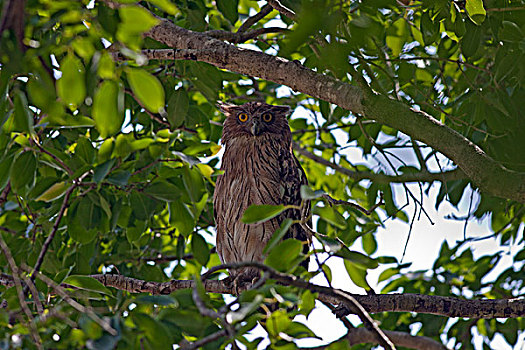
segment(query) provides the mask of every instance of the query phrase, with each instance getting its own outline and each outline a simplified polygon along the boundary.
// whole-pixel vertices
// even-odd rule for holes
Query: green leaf
[[[481,27],[475,26],[467,22],[466,27],[466,31],[461,41],[461,49],[463,54],[467,57],[472,57],[477,52],[481,45],[481,39],[482,31]]]
[[[324,220],[336,227],[343,230],[347,228],[347,223],[345,219],[335,208],[328,206],[321,207],[317,206],[313,208],[313,213],[320,216]]]
[[[286,330],[286,334],[290,335],[291,337],[295,339],[310,338],[315,338],[320,339],[320,338],[316,336],[314,332],[305,325],[301,323],[293,321],[292,321],[290,325],[288,326]]]
[[[407,40],[408,33],[408,29],[406,21],[404,18],[400,18],[394,22],[387,30],[386,42],[387,46],[391,49],[394,56],[395,57],[399,56],[402,51],[403,47]]]
[[[292,322],[288,316],[285,310],[280,309],[273,312],[270,317],[266,321],[266,328],[269,334],[273,336],[278,336],[280,332],[285,332]]]
[[[172,349],[171,338],[169,332],[166,328],[163,323],[156,320],[150,316],[144,313],[136,312],[131,313],[131,317],[133,321],[136,325],[141,333],[145,334],[146,338],[150,344],[148,348],[163,350],[167,350]]]
[[[185,204],[180,201],[174,201],[169,203],[169,224],[178,229],[183,236],[188,237],[193,230],[195,225],[195,221],[194,217],[192,213]]]
[[[5,158],[0,161],[0,190],[3,190],[7,184],[9,180],[9,178],[11,167],[13,163],[14,157],[14,153],[8,154]]]
[[[31,187],[34,185],[36,169],[37,165],[37,159],[33,152],[28,151],[21,154],[17,157],[11,167],[10,174],[10,179],[11,185],[15,192],[25,193],[25,186]]]
[[[133,192],[130,196],[130,201],[133,212],[136,218],[140,220],[148,220],[152,214],[156,206],[156,201],[141,193]]]
[[[371,255],[377,250],[377,242],[374,235],[372,233],[368,233],[362,236],[361,235],[363,250],[364,250],[366,254]]]
[[[95,122],[95,125],[102,138],[106,138],[115,134],[120,131],[124,119],[123,106],[123,95],[118,86],[115,82],[107,80],[103,82],[96,92],[94,98],[92,114]]]
[[[301,185],[300,190],[301,198],[304,200],[309,200],[318,198],[324,195],[326,193],[322,190],[312,190],[309,186],[305,185]]]
[[[29,133],[33,132],[33,118],[27,103],[27,99],[25,95],[21,91],[17,91],[14,102],[15,104],[15,110],[13,118],[14,126],[8,130],[13,131],[20,131]]]
[[[174,185],[166,181],[156,181],[144,189],[144,193],[148,194],[157,199],[167,201],[174,201],[179,199],[180,195],[180,189]]]
[[[193,233],[191,241],[191,249],[194,256],[197,262],[199,262],[202,266],[206,266],[209,260],[210,254],[208,246],[206,242],[202,236],[197,233]]]
[[[100,183],[107,175],[109,173],[115,162],[115,159],[111,159],[97,166],[94,170],[93,180],[97,183]]]
[[[267,265],[274,268],[279,271],[284,272],[289,270],[300,262],[300,255],[302,250],[303,244],[301,241],[294,239],[286,239],[271,251],[265,261]]]
[[[161,83],[156,77],[142,69],[136,68],[128,68],[126,70],[128,81],[135,96],[142,104],[145,108],[154,113],[164,113],[165,97],[164,90]]]
[[[85,137],[81,137],[77,140],[77,144],[75,148],[75,154],[79,155],[80,158],[86,162],[86,164],[93,164],[96,152],[90,140]]]
[[[50,202],[61,197],[66,191],[68,187],[68,186],[67,182],[57,182],[59,183],[55,183],[51,186],[35,199],[37,201],[41,201]]]
[[[499,35],[502,40],[510,42],[518,42],[522,40],[524,36],[523,32],[516,23],[508,21],[503,21],[502,23],[502,27],[499,32]]]
[[[285,210],[287,208],[283,205],[252,205],[246,209],[241,219],[242,222],[248,224],[261,223],[266,221],[275,217]]]
[[[263,254],[267,254],[270,251],[279,243],[293,223],[293,220],[289,218],[286,218],[281,224],[279,228],[275,231],[270,239],[267,243],[263,250]]]
[[[148,0],[148,2],[154,5],[170,15],[176,15],[180,12],[179,11],[175,5],[169,0]]]
[[[234,25],[238,18],[238,0],[217,0],[216,2],[218,10],[222,13],[225,18],[233,25]]]
[[[74,54],[69,53],[62,61],[60,66],[62,75],[56,82],[57,88],[57,94],[65,104],[70,104],[74,106],[78,106],[83,102],[86,95],[85,70],[81,60],[74,55]]]
[[[172,129],[174,129],[182,125],[185,120],[189,107],[189,100],[188,95],[184,89],[178,89],[172,93],[168,101],[167,114],[167,118],[169,122]]]
[[[78,288],[95,292],[98,292],[109,296],[113,296],[110,290],[107,288],[100,282],[92,277],[80,275],[70,275],[62,282],[74,286]]]
[[[83,227],[88,230],[93,228],[97,228],[101,220],[102,213],[101,208],[94,203],[89,196],[85,196],[81,198],[75,213],[76,217],[76,222],[80,224]]]
[[[301,301],[299,305],[299,312],[303,315],[308,316],[315,306],[315,299],[316,299],[313,293],[309,290],[305,290],[302,294],[301,297]]]
[[[348,260],[345,260],[344,263],[345,267],[350,278],[357,286],[365,289],[366,290],[371,290],[371,288],[366,280],[367,270],[364,270],[355,264]]]
[[[335,254],[345,259],[345,261],[350,261],[358,267],[362,269],[376,269],[379,265],[377,261],[359,252],[355,251],[350,251],[347,247],[343,247]]]
[[[394,267],[386,269],[379,275],[378,279],[378,283],[387,280],[391,277],[399,273],[399,268],[395,268]]]
[[[479,25],[484,21],[486,16],[486,12],[483,6],[483,1],[481,0],[466,0],[466,3],[465,8],[469,17],[475,24]]]

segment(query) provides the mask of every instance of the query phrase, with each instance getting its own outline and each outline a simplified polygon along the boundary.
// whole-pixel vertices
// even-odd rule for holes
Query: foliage
[[[214,226],[211,200],[218,169],[222,116],[215,106],[218,99],[239,103],[254,99],[310,111],[313,118],[300,113],[289,121],[297,143],[342,167],[369,174],[370,181],[356,180],[305,157],[300,157],[312,188],[371,208],[384,194],[386,216],[410,221],[395,193],[400,189],[406,193],[406,202],[421,202],[407,187],[374,179],[376,174],[398,175],[455,168],[441,154],[391,128],[300,93],[283,93],[282,85],[229,72],[201,62],[146,60],[139,50],[166,48],[141,35],[159,22],[153,14],[195,31],[221,30],[235,32],[247,17],[261,9],[255,1],[151,0],[138,6],[128,1],[117,9],[108,2],[31,0],[27,2],[22,50],[13,31],[3,31],[0,44],[0,232],[17,266],[34,267],[45,252],[40,271],[58,284],[69,283],[68,292],[79,302],[107,319],[118,334],[110,335],[91,315],[76,308],[39,277],[35,283],[47,313],[39,315],[32,297],[26,300],[34,320],[23,313],[15,287],[0,287],[8,308],[0,309],[0,343],[32,348],[35,332],[46,348],[171,348],[171,344],[200,339],[223,329],[221,321],[200,314],[190,290],[181,290],[168,296],[133,294],[105,287],[86,275],[111,272],[149,281],[191,279],[220,262],[214,250]],[[273,11],[253,27],[272,26],[279,17],[291,30],[250,41],[258,49],[301,62],[307,67],[356,85],[368,84],[374,91],[423,110],[476,144],[504,166],[515,171],[525,171],[524,87],[525,61],[525,4],[521,1],[453,1],[374,1],[289,0],[281,2],[297,14],[295,21]],[[445,241],[432,270],[409,272],[409,267],[390,257],[377,256],[376,230],[382,223],[377,212],[368,216],[351,207],[326,205],[315,191],[303,189],[314,201],[315,230],[332,259],[344,259],[347,272],[356,285],[369,290],[368,269],[385,268],[378,282],[387,281],[382,292],[396,291],[447,296],[505,298],[523,296],[523,249],[514,258],[516,264],[489,281],[486,276],[504,255],[500,250],[489,256],[475,257],[467,239],[450,248]],[[292,339],[316,336],[304,325],[293,320],[295,314],[310,315],[316,296],[307,290],[267,283],[257,290],[241,294],[238,309],[228,314],[235,333],[205,344],[206,350],[223,346],[235,339],[252,350],[262,339],[245,336],[260,322],[274,348],[288,348]],[[432,315],[387,313],[374,315],[384,329],[408,331],[411,324],[422,323],[416,334],[452,342],[464,349],[472,348],[471,328],[476,328],[486,346],[497,333],[514,345],[523,319],[455,321]],[[480,200],[469,209],[466,220],[490,217],[494,237],[502,246],[518,242],[523,246],[524,205],[478,192]],[[329,267],[306,273],[300,266],[300,242],[272,240],[268,265],[309,278],[321,272],[332,279]],[[477,186],[465,179],[440,182],[440,193],[433,200],[436,207],[445,201],[455,206]],[[253,208],[244,218],[251,222],[261,221],[287,208]],[[355,166],[343,151],[347,139],[369,161]],[[221,294],[202,294],[204,304],[216,310],[226,305]],[[398,148],[406,149],[419,164],[394,157]],[[259,305],[279,302],[284,308],[263,313]],[[4,254],[0,258],[3,273],[14,275]],[[114,61],[115,52],[128,58],[124,61]],[[421,194],[431,183],[421,183]],[[343,339],[337,347],[347,348]],[[287,226],[275,235],[284,235]]]

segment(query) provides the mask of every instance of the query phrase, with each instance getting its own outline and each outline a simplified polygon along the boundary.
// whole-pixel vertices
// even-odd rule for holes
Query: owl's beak
[[[257,136],[261,134],[262,130],[262,126],[259,119],[255,118],[252,119],[251,131],[252,135]]]

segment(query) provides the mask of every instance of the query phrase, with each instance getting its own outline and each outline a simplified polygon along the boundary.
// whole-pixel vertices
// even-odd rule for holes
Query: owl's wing
[[[303,201],[300,194],[300,189],[302,185],[308,185],[308,181],[305,173],[299,162],[291,150],[281,159],[281,182],[282,204],[289,204],[301,206],[301,210],[295,209],[288,210],[282,213],[280,217],[280,222],[287,218],[295,220],[299,220],[310,215],[310,200]],[[300,224],[293,224],[284,237],[284,239],[294,238],[304,242],[303,253],[307,253],[309,249],[308,242],[308,234]],[[308,260],[302,264],[306,269],[308,266]]]

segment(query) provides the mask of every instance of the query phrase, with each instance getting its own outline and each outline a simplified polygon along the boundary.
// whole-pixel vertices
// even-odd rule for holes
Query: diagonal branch
[[[293,89],[337,105],[356,114],[360,114],[396,129],[415,139],[419,140],[439,151],[456,163],[461,170],[482,190],[493,195],[525,203],[525,173],[509,170],[491,158],[479,147],[465,137],[424,112],[415,110],[403,103],[390,99],[389,97],[368,92],[364,93],[361,88],[338,80],[330,76],[321,74],[305,67],[299,62],[269,55],[262,52],[236,47],[198,32],[194,32],[177,26],[166,20],[161,20],[159,24],[146,33],[146,36],[179,50],[192,50],[184,59],[203,61],[226,70],[271,81],[288,86]]]
[[[391,175],[374,173],[370,172],[356,171],[349,169],[318,156],[302,147],[298,143],[293,142],[292,146],[295,151],[303,156],[323,165],[324,165],[357,181],[367,179],[377,183],[395,183],[418,182],[428,182],[439,181],[446,182],[465,178],[465,174],[460,169],[456,169],[437,173],[432,173],[427,171],[423,171],[415,173],[409,173],[397,175]]]

